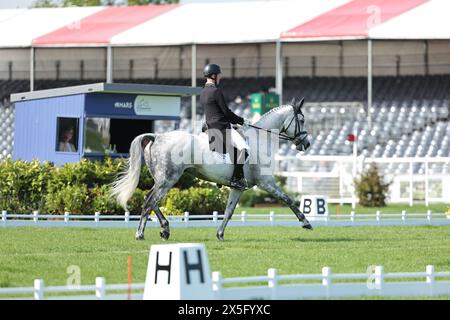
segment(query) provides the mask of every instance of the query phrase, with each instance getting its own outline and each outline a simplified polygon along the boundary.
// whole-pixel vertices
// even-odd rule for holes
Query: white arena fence
[[[102,215],[97,212],[93,215],[73,215],[67,212],[63,215],[41,215],[36,211],[31,214],[9,214],[2,210],[0,227],[24,227],[28,226],[43,227],[80,227],[103,228],[137,228],[140,216],[127,213],[123,215]],[[317,221],[311,220],[313,227],[366,226],[389,226],[450,225],[450,213],[432,213],[430,209],[425,213],[408,213],[404,210],[398,214],[382,214],[379,210],[372,214],[357,214],[353,211],[349,214],[331,215],[323,217]],[[243,210],[240,214],[234,214],[228,225],[236,227],[241,226],[247,227],[268,226],[297,226],[301,225],[293,213],[289,214],[275,214],[272,210],[267,214],[248,214]],[[188,212],[179,216],[166,216],[172,227],[178,228],[201,227],[218,227],[224,216],[216,211],[211,215],[193,215]],[[151,216],[146,226],[159,228],[160,224],[155,216]]]
[[[379,168],[379,172],[386,182],[393,182],[389,189],[388,202],[393,203],[407,203],[411,206],[417,201],[425,204],[450,201],[450,157],[407,157],[397,158],[393,157],[383,158],[368,158],[361,156],[307,156],[277,156],[277,167],[279,171],[276,174],[287,178],[287,186],[290,191],[305,194],[317,194],[327,196],[329,203],[350,203],[355,204],[357,200],[353,180],[362,172],[366,170],[371,163],[376,163]]]
[[[385,297],[405,297],[422,296],[433,297],[450,295],[450,272],[436,272],[433,265],[428,265],[425,272],[411,272],[385,273],[383,266],[375,266],[371,273],[363,273],[333,274],[330,267],[324,267],[321,274],[308,274],[282,275],[278,274],[277,269],[269,268],[266,276],[223,278],[220,272],[212,272],[212,284],[215,300],[236,300],[317,299],[364,297],[380,296]],[[34,299],[38,300],[49,299],[68,299],[72,300],[105,299],[113,300],[118,299],[142,299],[145,284],[106,284],[105,278],[97,277],[95,285],[65,286],[53,286],[45,287],[43,279],[35,279],[34,287],[10,288],[0,288],[0,299]]]

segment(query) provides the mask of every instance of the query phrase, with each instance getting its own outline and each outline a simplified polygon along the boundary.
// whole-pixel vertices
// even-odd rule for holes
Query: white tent
[[[33,39],[65,26],[69,28],[76,28],[79,20],[104,8],[100,7],[71,7],[69,8],[39,8],[27,10],[0,10],[0,47],[6,48],[10,47],[30,47],[32,43]],[[10,19],[1,19],[4,14],[10,14]],[[18,14],[11,13],[11,11],[17,11]]]
[[[279,1],[251,1],[208,3],[197,3],[183,5],[167,13],[113,37],[111,43],[113,45],[159,45],[208,44],[247,43],[274,42],[279,39],[281,32],[311,19],[348,1],[348,0],[283,0]]]
[[[450,1],[446,0],[432,0],[421,5],[397,17],[379,25],[370,30],[369,37],[373,39],[396,39],[400,40],[409,39],[450,39]]]

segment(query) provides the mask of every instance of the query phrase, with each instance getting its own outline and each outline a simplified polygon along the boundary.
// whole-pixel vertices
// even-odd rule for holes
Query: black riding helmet
[[[211,77],[212,75],[216,75],[221,73],[221,70],[219,65],[215,64],[209,64],[205,66],[204,71],[204,76],[207,78]]]

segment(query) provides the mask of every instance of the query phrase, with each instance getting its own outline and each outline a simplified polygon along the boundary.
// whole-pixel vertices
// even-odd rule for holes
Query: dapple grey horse
[[[138,184],[141,170],[142,155],[154,181],[154,186],[145,199],[139,224],[136,234],[136,240],[143,240],[145,227],[150,213],[154,211],[159,221],[161,228],[160,234],[161,238],[167,240],[170,235],[169,223],[161,211],[158,204],[186,170],[200,178],[223,185],[229,185],[233,170],[233,165],[228,162],[223,163],[218,162],[218,153],[209,151],[208,139],[205,133],[194,135],[181,131],[173,131],[161,134],[150,133],[140,135],[131,142],[130,155],[127,161],[127,168],[120,177],[113,182],[111,194],[126,210],[127,204]],[[306,150],[310,145],[307,132],[303,130],[305,120],[301,109],[303,102],[295,99],[289,104],[280,106],[266,113],[254,124],[243,128],[244,135],[253,131],[266,133],[268,137],[272,137],[270,144],[272,147],[274,139],[277,143],[280,138],[292,141],[300,151]],[[258,186],[286,204],[303,224],[303,228],[312,229],[310,224],[291,198],[282,191],[275,181],[273,169],[263,170],[260,160],[262,160],[261,151],[254,150],[268,141],[263,142],[259,141],[250,150],[249,159],[257,159],[253,163],[246,162],[244,166],[244,173],[247,180],[248,187]],[[225,229],[244,190],[231,189],[227,203],[223,221],[217,231],[217,238],[223,241]],[[192,150],[194,150],[194,158],[200,156],[200,161],[192,161]],[[275,152],[269,150],[269,155],[274,162]]]

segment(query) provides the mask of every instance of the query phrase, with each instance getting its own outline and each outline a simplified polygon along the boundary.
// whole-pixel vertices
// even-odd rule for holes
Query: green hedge
[[[12,213],[29,213],[37,209],[40,213],[62,214],[67,211],[76,214],[91,214],[98,212],[105,214],[123,214],[123,209],[112,199],[108,197],[109,191],[109,185],[124,168],[125,160],[107,158],[103,161],[95,161],[83,160],[78,163],[72,163],[61,166],[56,166],[49,162],[40,163],[36,160],[30,162],[22,161],[14,161],[9,158],[0,162],[0,210],[6,210]],[[224,212],[229,192],[228,188],[217,188],[215,184],[197,179],[187,172],[180,179],[173,189],[166,195],[161,204],[163,211],[170,214],[183,214],[186,210],[193,214],[210,214],[214,211]],[[147,168],[143,165],[139,184],[133,196],[128,203],[130,212],[137,215],[141,212],[144,199],[153,185],[153,181]],[[272,196],[262,190],[252,189],[242,193],[240,205],[253,207],[256,203],[277,202]],[[284,181],[279,179],[279,183],[283,185]]]
[[[95,161],[83,160],[78,163],[70,163],[59,167],[49,162],[40,163],[37,159],[30,162],[24,161],[14,161],[10,158],[0,162],[0,210],[6,210],[12,213],[29,213],[37,209],[40,213],[62,214],[66,211],[77,214],[91,214],[98,212],[105,214],[123,214],[123,209],[112,199],[108,197],[109,191],[109,185],[124,168],[125,160],[107,158],[103,161]],[[173,189],[167,197],[173,203],[171,211],[175,212],[186,211],[202,213],[217,205],[220,211],[224,204],[222,192],[207,191],[210,185],[193,177],[189,174],[184,174],[176,186],[182,189]],[[129,211],[134,214],[140,214],[145,197],[154,184],[147,167],[143,166],[138,187],[128,203]],[[184,208],[177,199],[172,201],[172,197],[176,198],[176,190],[182,190],[181,194],[191,199]],[[203,189],[198,192],[194,187]],[[220,198],[216,197],[220,194]]]
[[[229,188],[205,187],[190,187],[192,188],[181,190],[183,189],[174,188],[170,190],[163,201],[161,211],[166,214],[180,215],[187,211],[194,215],[204,215],[211,214],[216,210],[220,214],[224,212],[226,207],[229,192]]]

